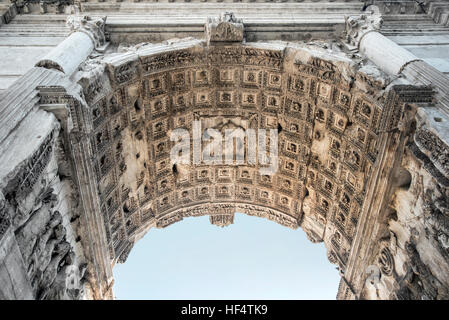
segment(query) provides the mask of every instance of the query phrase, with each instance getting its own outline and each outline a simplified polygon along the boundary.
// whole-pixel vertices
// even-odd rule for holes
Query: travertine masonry
[[[213,1],[182,3],[182,10],[191,10],[192,18],[170,13],[170,6],[181,7],[180,3],[87,2],[47,6],[30,2],[14,3],[16,14],[53,10],[53,14],[81,13],[67,18],[73,32],[44,56],[14,84],[0,94],[0,299],[113,299],[113,264],[125,262],[135,242],[151,228],[163,228],[187,218],[209,215],[211,224],[223,227],[233,224],[235,212],[261,217],[293,229],[301,228],[312,242],[325,242],[328,260],[337,266],[342,278],[337,295],[338,299],[447,299],[449,295],[449,170],[448,81],[443,64],[441,70],[429,64],[429,57],[408,52],[401,37],[412,32],[405,24],[402,33],[392,36],[390,26],[403,15],[414,21],[432,21],[434,35],[445,27],[444,9],[432,1],[424,6],[402,2],[382,2],[369,8],[356,1],[267,3],[262,2],[222,3]],[[223,133],[228,129],[278,129],[279,166],[275,175],[260,174],[258,164],[194,165],[170,163],[170,151],[174,144],[169,134],[178,127],[192,132],[193,120]],[[156,20],[152,26],[142,14],[147,10]],[[287,7],[294,12],[283,21],[280,17]],[[219,14],[214,11],[228,7],[237,9]],[[166,17],[178,22],[171,26]]]

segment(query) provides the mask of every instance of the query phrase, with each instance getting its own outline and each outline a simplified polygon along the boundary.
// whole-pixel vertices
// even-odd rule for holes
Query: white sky
[[[196,218],[187,218],[164,229],[152,229],[134,247],[125,264],[119,264],[114,267],[114,292],[116,299],[335,299],[339,281],[338,271],[328,261],[323,243],[314,244],[307,240],[305,234],[301,229],[292,230],[265,219],[236,213],[233,225],[223,228],[211,225],[208,216]]]

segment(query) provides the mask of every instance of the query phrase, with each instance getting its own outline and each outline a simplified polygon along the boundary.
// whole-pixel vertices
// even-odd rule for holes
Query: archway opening
[[[335,299],[340,277],[336,268],[327,261],[324,243],[314,244],[309,241],[302,230],[293,230],[267,220],[236,213],[235,223],[225,228],[218,228],[210,224],[208,217],[190,218],[164,229],[152,229],[144,237],[136,243],[125,264],[119,264],[114,267],[114,294],[117,299]]]

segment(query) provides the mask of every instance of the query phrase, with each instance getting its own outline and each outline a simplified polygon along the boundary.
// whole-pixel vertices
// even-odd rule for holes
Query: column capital
[[[105,45],[106,43],[105,30],[105,26],[107,17],[95,18],[88,16],[74,15],[70,15],[67,19],[66,23],[69,27],[71,29],[71,33],[77,32],[81,32],[87,35],[93,42],[96,49]]]
[[[370,32],[375,31],[379,31],[382,25],[383,21],[382,16],[377,6],[372,5],[367,8],[367,13],[365,14],[354,16],[349,16],[345,17],[345,29],[344,36],[345,40],[349,45],[358,49],[360,42],[364,35]]]
[[[225,12],[217,18],[208,17],[205,27],[207,41],[209,45],[210,42],[237,42],[242,43],[244,36],[244,31],[243,20],[236,18],[232,12]]]

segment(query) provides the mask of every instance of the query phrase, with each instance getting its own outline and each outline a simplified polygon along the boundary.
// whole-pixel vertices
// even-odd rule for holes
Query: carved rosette
[[[345,17],[345,28],[344,37],[346,42],[350,45],[358,48],[360,42],[363,36],[368,33],[373,31],[377,31],[381,28],[383,21],[382,17],[377,6],[370,6],[368,9],[369,14],[365,14],[357,16],[353,16]]]
[[[88,16],[71,15],[67,19],[66,23],[70,28],[72,33],[76,32],[80,32],[84,33],[90,37],[94,44],[96,49],[100,47],[105,45],[106,41],[105,30],[106,16],[101,18],[92,18]]]
[[[208,18],[205,26],[207,42],[209,43],[214,42],[237,42],[241,43],[244,37],[244,33],[243,20],[235,17],[233,13],[227,12],[216,18]]]
[[[383,247],[380,251],[377,260],[378,265],[382,273],[390,277],[393,273],[394,267],[394,259],[388,247]]]

